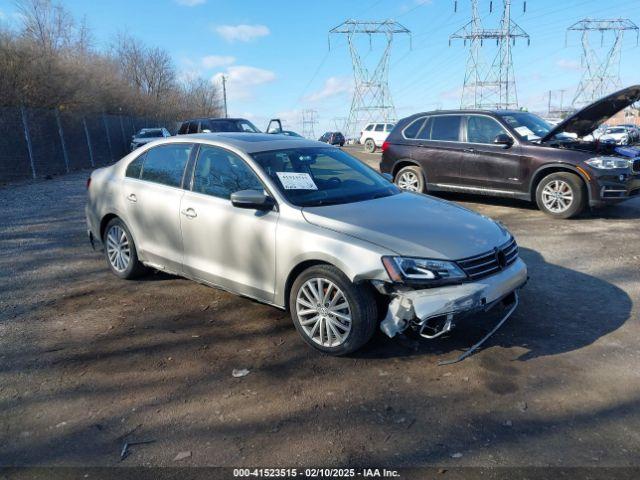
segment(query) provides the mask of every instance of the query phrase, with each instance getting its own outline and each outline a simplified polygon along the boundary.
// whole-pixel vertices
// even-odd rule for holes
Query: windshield
[[[401,192],[398,188],[379,174],[355,158],[338,149],[332,148],[314,147],[308,148],[277,150],[257,153],[251,155],[269,177],[270,176],[288,201],[294,205],[304,207],[350,203],[393,195]]]
[[[517,134],[522,138],[529,141],[537,140],[545,136],[553,127],[546,121],[534,114],[526,112],[510,112],[500,114],[503,120],[514,129]]]
[[[160,129],[156,129],[152,130],[146,130],[138,132],[136,135],[137,138],[149,138],[162,137],[163,135],[162,130]]]
[[[626,129],[622,128],[611,128],[606,131],[607,134],[613,134],[626,133]]]
[[[239,131],[243,132],[256,133],[260,133],[260,131],[250,122],[246,120],[240,120],[239,122],[238,120]]]

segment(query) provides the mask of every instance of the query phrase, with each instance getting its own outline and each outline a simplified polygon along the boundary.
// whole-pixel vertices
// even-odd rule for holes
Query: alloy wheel
[[[297,319],[307,337],[315,343],[324,347],[336,347],[343,344],[347,339],[351,330],[352,322],[350,306],[347,299],[341,290],[332,282],[325,278],[312,278],[304,283],[297,293],[296,302]]]
[[[419,191],[419,180],[417,174],[411,171],[406,171],[399,175],[397,182],[398,187],[405,190],[412,191]]]
[[[550,211],[554,213],[561,213],[566,211],[572,205],[574,198],[573,190],[569,184],[563,180],[559,180],[555,179],[544,186],[541,195],[544,206]]]
[[[131,257],[131,252],[128,238],[126,233],[122,227],[118,225],[113,225],[108,231],[106,239],[106,246],[108,258],[111,265],[116,271],[121,272],[125,271],[129,265]]]

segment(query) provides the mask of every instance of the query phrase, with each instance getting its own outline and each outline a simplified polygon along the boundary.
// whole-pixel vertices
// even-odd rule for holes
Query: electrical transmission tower
[[[345,132],[345,126],[349,118],[345,117],[334,117],[333,119],[334,127],[336,131]]]
[[[367,123],[380,121],[385,122],[392,122],[396,120],[396,112],[391,96],[388,83],[389,61],[394,35],[399,34],[407,34],[411,39],[411,32],[401,24],[392,20],[378,21],[364,21],[348,20],[329,31],[329,42],[332,35],[340,34],[346,36],[352,63],[355,83],[352,102],[348,118],[345,125],[345,135],[352,137],[362,127]],[[382,37],[386,42],[380,57],[372,72],[365,65],[362,57],[359,52],[357,41],[363,36],[368,36],[370,51],[373,47],[373,37],[377,38]]]
[[[302,127],[302,136],[308,138],[313,139],[317,139],[315,132],[315,126],[318,122],[317,115],[317,111],[312,109],[306,109],[301,111],[302,121],[301,119]]]
[[[583,74],[572,102],[574,108],[582,107],[620,88],[620,60],[623,36],[625,31],[636,31],[636,46],[638,42],[639,27],[628,19],[617,19],[601,20],[583,19],[570,26],[566,32],[576,31],[581,32]],[[613,41],[608,49],[604,54],[599,56],[589,42],[591,32],[600,32],[600,44],[603,48],[605,33],[613,33]]]
[[[482,27],[478,6],[478,0],[470,0],[472,17],[471,21],[450,36],[449,42],[456,39],[462,39],[465,45],[469,42],[470,49],[465,73],[461,103],[461,108],[485,108],[508,109],[518,107],[517,95],[512,54],[512,48],[517,38],[523,38],[530,42],[529,35],[511,19],[511,0],[503,0],[503,11],[499,29],[486,29]],[[495,57],[490,67],[486,68],[482,60],[482,48],[485,40],[495,40],[497,48]],[[524,8],[526,12],[526,2]]]

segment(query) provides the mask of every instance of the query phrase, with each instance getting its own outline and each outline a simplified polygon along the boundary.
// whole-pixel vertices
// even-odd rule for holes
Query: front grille
[[[634,159],[632,163],[632,171],[635,173],[640,173],[640,159]]]
[[[469,277],[474,280],[480,279],[496,273],[515,262],[518,257],[518,245],[513,237],[508,242],[495,249],[480,255],[456,261]]]

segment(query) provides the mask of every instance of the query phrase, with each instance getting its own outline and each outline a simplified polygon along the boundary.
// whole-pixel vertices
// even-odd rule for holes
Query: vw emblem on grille
[[[507,263],[507,259],[505,254],[503,250],[498,250],[496,247],[495,253],[495,257],[497,262],[501,269],[505,267]]]

